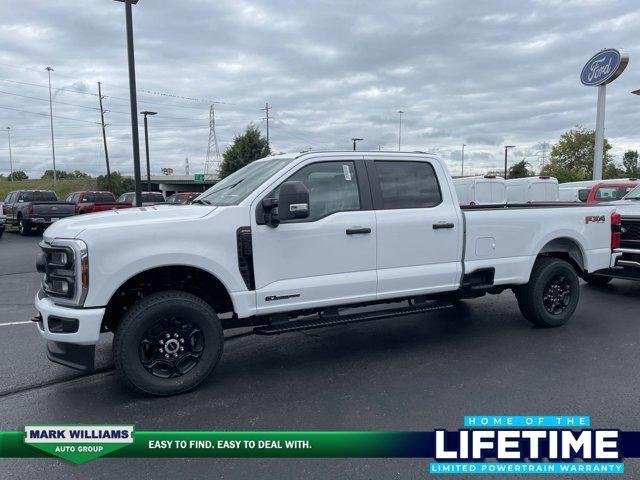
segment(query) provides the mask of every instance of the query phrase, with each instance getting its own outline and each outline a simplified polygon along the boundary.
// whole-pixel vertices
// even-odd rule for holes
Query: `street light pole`
[[[398,144],[398,151],[401,151],[401,144],[402,124],[402,114],[405,112],[401,110],[398,111],[399,117],[399,125]]]
[[[504,148],[505,153],[504,154],[504,177],[505,181],[507,179],[508,165],[508,150],[511,148],[516,148],[516,146],[514,145],[506,145]]]
[[[144,117],[145,142],[146,153],[147,175],[147,191],[151,191],[150,165],[149,147],[148,130],[148,123],[147,118],[150,114],[152,116],[157,114],[157,112],[148,111],[144,111],[140,113],[145,116]]]
[[[11,141],[11,137],[10,133],[11,127],[6,127],[6,128],[8,135],[9,158],[10,162],[10,181],[13,181],[13,171],[12,158]]]
[[[357,143],[358,141],[362,141],[364,139],[360,138],[352,138],[353,146],[353,151],[356,151]]]
[[[134,168],[135,192],[135,202],[138,207],[142,206],[142,193],[140,161],[139,140],[137,102],[137,96],[133,31],[132,8],[132,4],[137,4],[139,0],[115,0],[125,3],[126,31],[127,42],[128,62],[131,118]]]
[[[52,103],[51,80],[51,72],[55,70],[49,66],[44,69],[48,72],[48,83],[49,95],[50,117],[51,143],[52,147],[53,174],[53,183],[55,187],[57,180],[56,160],[55,155],[54,133],[53,118]]]
[[[462,145],[462,149],[461,166],[461,175],[463,178],[464,174],[464,156],[465,148],[466,144],[463,143]]]

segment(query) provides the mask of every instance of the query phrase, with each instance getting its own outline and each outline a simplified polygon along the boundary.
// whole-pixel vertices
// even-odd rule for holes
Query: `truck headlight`
[[[88,250],[86,245],[82,240],[60,239],[55,239],[49,242],[40,243],[43,253],[38,256],[37,265],[38,270],[45,273],[42,283],[42,289],[45,293],[53,298],[55,302],[63,305],[82,306],[89,289],[89,267]]]

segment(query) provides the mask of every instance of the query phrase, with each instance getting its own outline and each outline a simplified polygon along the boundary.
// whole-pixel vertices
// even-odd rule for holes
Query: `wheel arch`
[[[231,295],[221,280],[207,270],[190,265],[163,265],[144,270],[133,275],[121,284],[111,296],[106,306],[104,319],[100,331],[114,331],[123,315],[131,306],[144,297],[157,292],[169,290],[178,290],[194,294],[210,305],[218,315],[228,313],[234,313],[235,309]]]
[[[540,250],[537,257],[545,256],[558,258],[566,261],[571,264],[574,269],[579,276],[583,276],[586,270],[585,255],[579,242],[570,237],[558,237],[547,242]]]

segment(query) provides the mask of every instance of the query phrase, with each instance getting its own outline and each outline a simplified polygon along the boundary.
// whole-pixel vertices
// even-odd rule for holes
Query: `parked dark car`
[[[197,197],[203,193],[201,192],[180,192],[174,194],[167,198],[166,203],[171,204],[179,204],[184,205],[189,204]]]
[[[2,214],[0,214],[0,238],[1,238],[3,234],[5,229],[5,225],[6,217]]]
[[[114,194],[107,191],[80,191],[78,192],[72,192],[67,196],[66,201],[75,204],[76,213],[81,214],[92,213],[117,209],[130,208],[134,205],[130,203],[117,202]]]
[[[75,204],[59,201],[54,191],[40,190],[20,190],[10,192],[5,199],[3,207],[3,212],[7,217],[7,223],[10,225],[17,225],[19,229],[19,233],[24,236],[28,235],[34,227],[42,231],[51,224],[63,218],[75,215]]]
[[[164,196],[161,192],[142,192],[142,206],[150,206],[158,204],[162,204],[166,203]],[[128,192],[123,194],[119,197],[117,201],[121,203],[130,203],[135,206],[135,192]]]

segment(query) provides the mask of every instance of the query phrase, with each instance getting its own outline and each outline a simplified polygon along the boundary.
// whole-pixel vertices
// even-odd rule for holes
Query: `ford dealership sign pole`
[[[627,65],[629,59],[628,55],[616,49],[604,49],[590,59],[583,68],[580,77],[582,84],[588,86],[598,86],[598,93],[594,155],[593,180],[602,180],[604,136],[605,107],[606,91],[606,85],[614,80],[623,72]]]

